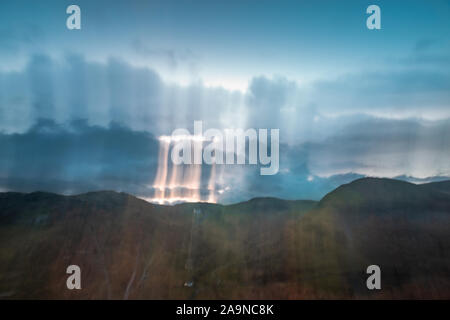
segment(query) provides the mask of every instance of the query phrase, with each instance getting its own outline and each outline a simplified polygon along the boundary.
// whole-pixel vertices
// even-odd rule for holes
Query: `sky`
[[[158,164],[158,135],[168,135],[176,128],[192,129],[194,120],[201,120],[208,128],[280,128],[280,172],[273,176],[261,176],[255,166],[237,166],[224,169],[216,181],[219,201],[225,203],[240,201],[257,196],[273,196],[292,199],[318,199],[339,185],[363,176],[396,177],[418,183],[450,177],[450,5],[450,1],[268,1],[264,0],[216,1],[5,1],[0,2],[0,189],[29,192],[39,190],[70,194],[103,189],[124,191],[143,197],[150,195]],[[66,7],[76,3],[81,9],[81,30],[66,29]],[[381,30],[368,30],[366,8],[373,3],[381,8]]]

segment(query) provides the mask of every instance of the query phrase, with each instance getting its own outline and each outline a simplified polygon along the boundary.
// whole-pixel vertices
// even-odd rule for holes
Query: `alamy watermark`
[[[67,7],[66,12],[69,15],[66,20],[66,25],[67,29],[72,30],[81,30],[81,10],[79,6],[72,4]],[[367,6],[366,13],[371,15],[366,19],[366,25],[369,30],[377,30],[381,29],[381,10],[379,6],[374,4]]]
[[[69,290],[71,290],[75,289],[80,290],[81,288],[81,268],[77,265],[69,265],[66,270],[66,273],[71,275],[67,278],[66,283],[66,285]]]
[[[261,164],[260,175],[273,175],[278,173],[279,169],[279,129],[270,129],[270,136],[269,129],[226,129],[222,130],[210,128],[203,132],[203,121],[194,121],[194,133],[192,134],[186,129],[177,129],[173,131],[171,136],[160,136],[161,143],[173,144],[171,152],[171,159],[174,165],[187,164],[210,164],[243,165],[247,164],[254,165]]]

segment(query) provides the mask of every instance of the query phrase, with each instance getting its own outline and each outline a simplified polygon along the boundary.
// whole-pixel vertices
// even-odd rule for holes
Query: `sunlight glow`
[[[173,164],[169,165],[169,154],[172,143],[184,140],[197,141],[205,141],[204,136],[186,136],[181,135],[177,136],[159,136],[160,143],[159,147],[158,164],[157,173],[154,181],[152,187],[155,191],[153,198],[141,198],[147,201],[160,204],[173,204],[183,202],[204,202],[217,203],[215,192],[216,176],[216,170],[215,165],[212,165],[207,188],[208,194],[207,199],[202,199],[201,193],[202,183],[202,165],[198,164],[193,164],[186,166]]]

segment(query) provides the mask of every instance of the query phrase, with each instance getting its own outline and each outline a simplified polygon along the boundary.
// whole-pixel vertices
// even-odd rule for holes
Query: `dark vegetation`
[[[39,192],[29,194],[11,193],[0,194],[0,298],[83,299],[244,299],[381,298],[450,299],[450,181],[420,185],[386,179],[365,178],[339,187],[319,201],[290,201],[272,198],[258,198],[242,203],[226,206],[202,203],[171,206],[154,205],[124,193],[98,192],[74,196],[63,196]],[[382,291],[369,291],[366,287],[366,267],[372,264],[380,265],[382,272]],[[66,289],[66,267],[71,264],[80,265],[82,272],[82,290]]]

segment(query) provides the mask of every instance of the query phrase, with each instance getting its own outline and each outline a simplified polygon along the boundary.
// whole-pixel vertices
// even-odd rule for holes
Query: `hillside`
[[[339,187],[319,201],[291,201],[272,198],[258,198],[242,203],[225,206],[205,203],[162,206],[151,204],[127,194],[107,191],[73,196],[63,196],[40,192],[28,194],[0,193],[0,298],[125,299],[233,299],[369,298],[450,298],[450,206],[449,181],[419,185],[394,180],[364,178]],[[382,273],[382,291],[368,291],[365,286],[365,268],[371,264],[381,265]],[[82,272],[82,290],[69,291],[66,287],[66,267],[71,264],[80,265]]]

